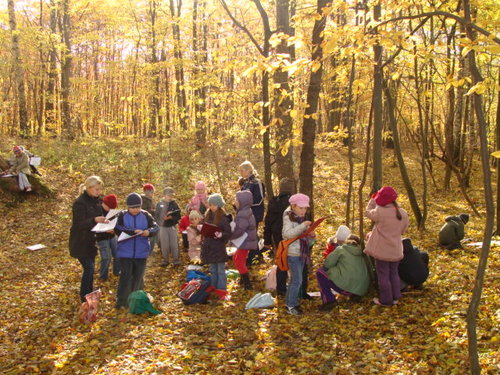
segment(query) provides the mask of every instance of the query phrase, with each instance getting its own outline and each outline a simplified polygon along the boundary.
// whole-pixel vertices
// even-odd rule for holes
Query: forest
[[[20,193],[15,178],[0,178],[0,207],[6,216],[0,223],[0,287],[4,294],[0,348],[0,372],[7,374],[45,373],[300,374],[495,374],[499,366],[500,172],[500,7],[497,0],[7,0],[0,4],[0,167],[6,166],[16,144],[41,157],[40,176],[28,176],[34,191]],[[235,281],[228,281],[229,299],[207,305],[183,306],[176,294],[185,279],[185,268],[161,268],[161,254],[154,250],[146,263],[145,286],[162,315],[134,315],[114,309],[118,277],[93,282],[102,292],[97,322],[88,325],[78,322],[80,263],[70,256],[68,245],[73,207],[80,186],[91,174],[102,177],[104,194],[117,194],[119,208],[126,208],[125,197],[150,182],[157,188],[155,201],[166,186],[172,186],[181,210],[190,199],[196,182],[203,179],[209,193],[221,193],[230,207],[238,190],[238,166],[247,159],[252,162],[266,191],[265,206],[278,194],[279,181],[289,177],[311,200],[310,214],[327,219],[317,230],[312,253],[312,271],[321,266],[326,242],[343,223],[364,241],[373,224],[364,214],[371,195],[385,185],[397,189],[399,203],[409,214],[407,237],[430,257],[430,274],[423,289],[406,292],[398,305],[387,308],[372,304],[376,286],[357,304],[341,299],[332,312],[318,312],[319,298],[304,302],[301,317],[286,315],[282,298],[273,309],[243,309],[255,292],[265,292],[265,273],[275,263],[271,254],[249,270],[255,290],[243,290]],[[438,244],[438,232],[448,215],[470,214],[462,249],[446,250]],[[314,271],[308,272],[309,291],[319,291]],[[41,242],[47,248],[31,252],[25,247]],[[183,266],[189,264],[187,253],[180,252]]]

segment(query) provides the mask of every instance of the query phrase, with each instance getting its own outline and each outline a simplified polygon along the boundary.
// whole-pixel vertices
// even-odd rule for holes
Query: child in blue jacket
[[[146,211],[141,209],[142,199],[140,195],[136,193],[132,193],[127,196],[126,202],[128,209],[120,214],[115,229],[116,234],[119,236],[123,233],[134,237],[122,240],[119,237],[117,249],[117,256],[120,262],[121,270],[117,293],[117,299],[116,308],[123,308],[127,307],[127,300],[130,293],[134,291],[142,289],[147,257],[150,255],[150,246],[148,237],[152,236],[160,229],[151,215]]]

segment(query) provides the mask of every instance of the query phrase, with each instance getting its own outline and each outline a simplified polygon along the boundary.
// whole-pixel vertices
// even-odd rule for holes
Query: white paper
[[[116,218],[107,223],[99,223],[95,225],[92,229],[93,233],[94,232],[100,233],[109,231],[114,229],[117,223],[118,218]]]
[[[28,246],[27,249],[33,251],[34,251],[46,248],[46,246],[42,244],[35,244],[37,245]]]
[[[133,236],[131,236],[124,232],[122,232],[118,238],[118,240],[116,241],[120,242],[132,237]]]
[[[120,213],[122,211],[118,209],[110,209],[107,215],[106,214],[106,219],[108,219]]]
[[[475,242],[473,243],[466,243],[465,245],[478,247],[482,247],[483,243],[484,242]],[[489,243],[492,245],[500,245],[500,240],[493,240]]]
[[[30,165],[35,166],[35,167],[40,166],[41,162],[41,157],[37,156],[34,156],[30,158]]]
[[[232,244],[237,248],[239,248],[241,246],[248,236],[248,233],[246,232],[244,233],[240,237],[231,240]]]
[[[2,174],[4,175],[0,175],[0,177],[15,177],[15,175],[11,174]]]

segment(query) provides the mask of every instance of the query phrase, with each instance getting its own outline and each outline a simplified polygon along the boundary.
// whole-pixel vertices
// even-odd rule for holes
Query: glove
[[[214,237],[218,239],[220,239],[222,236],[222,232],[218,231],[214,233]]]

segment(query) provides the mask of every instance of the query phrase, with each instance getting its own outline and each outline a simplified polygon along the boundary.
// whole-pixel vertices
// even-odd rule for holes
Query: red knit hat
[[[383,187],[375,194],[374,199],[376,204],[380,206],[385,206],[389,204],[394,202],[397,198],[398,195],[394,188],[393,188],[389,186],[384,186],[386,187]]]
[[[16,145],[16,146],[13,147],[13,152],[17,152],[22,151],[21,147]]]
[[[154,191],[155,191],[155,189],[153,185],[149,183],[147,183],[143,185],[143,191],[149,191],[147,190]]]
[[[118,204],[117,203],[117,197],[115,194],[111,194],[106,196],[103,198],[103,203],[107,205],[110,209],[116,209]]]

